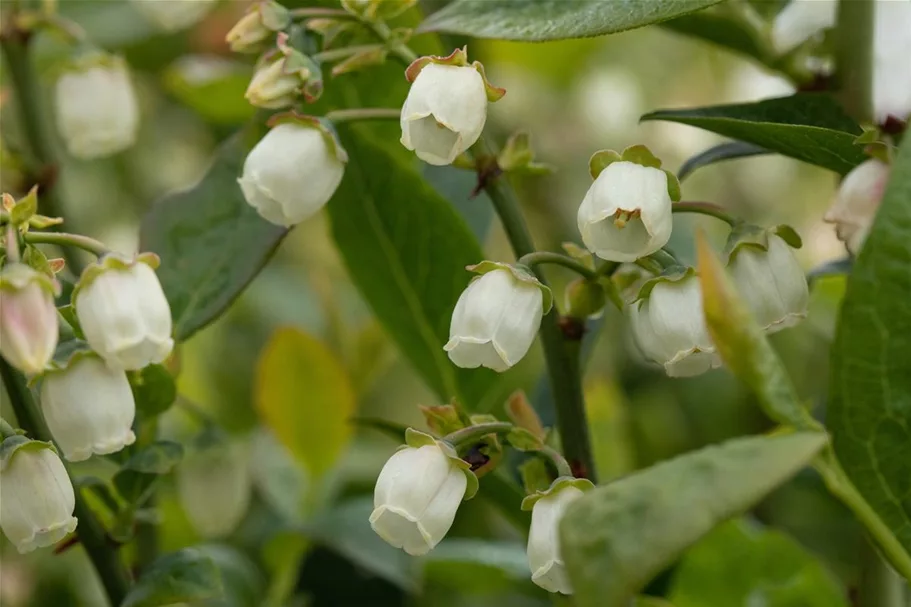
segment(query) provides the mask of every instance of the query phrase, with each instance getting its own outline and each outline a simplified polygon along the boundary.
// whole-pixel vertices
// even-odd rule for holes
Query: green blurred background
[[[205,541],[229,581],[227,605],[527,606],[550,604],[551,598],[529,582],[522,534],[483,499],[465,503],[447,540],[429,556],[417,560],[384,545],[367,526],[374,479],[397,442],[372,429],[354,429],[346,420],[355,415],[425,427],[416,405],[442,404],[401,357],[354,288],[335,249],[325,213],[293,229],[273,259],[225,315],[179,347],[179,397],[212,415],[242,447],[245,461],[216,467],[212,474],[234,474],[248,467],[252,500],[244,519],[226,538],[203,538],[181,508],[174,481],[166,478],[159,495],[161,549],[171,550]],[[507,97],[490,108],[489,128],[500,141],[518,129],[530,132],[539,159],[557,169],[551,176],[523,178],[516,183],[540,249],[557,250],[563,241],[579,242],[575,212],[590,183],[587,160],[595,150],[645,143],[674,171],[684,160],[722,140],[695,128],[664,122],[637,123],[640,115],[654,109],[749,101],[791,93],[787,81],[727,52],[655,26],[613,36],[542,44],[470,41],[471,58],[483,60],[492,83],[507,88]],[[140,95],[143,127],[135,148],[99,162],[64,161],[62,177],[69,231],[85,232],[128,254],[137,250],[139,218],[165,193],[193,185],[204,172],[218,144],[255,115],[243,97],[254,60],[232,55],[222,40],[247,3],[224,0],[195,27],[173,34],[160,34],[124,0],[60,0],[61,11],[83,25],[97,44],[127,56]],[[694,379],[670,380],[660,369],[645,364],[632,346],[621,314],[609,306],[602,320],[585,376],[587,402],[601,482],[727,437],[760,432],[770,427],[742,386],[723,368]],[[713,589],[720,578],[738,584],[724,569],[733,559],[754,564],[758,577],[774,578],[786,557],[763,564],[741,553],[759,524],[774,526],[798,542],[802,549],[777,536],[798,561],[787,571],[808,567],[837,589],[836,606],[856,580],[861,535],[852,518],[827,494],[815,473],[805,472],[774,493],[741,524],[728,527],[688,555],[683,567],[658,579],[649,591],[670,594],[678,606],[729,607],[730,589]],[[789,159],[769,156],[728,162],[701,169],[684,183],[683,199],[718,202],[734,214],[764,225],[790,223],[805,239],[799,258],[807,269],[845,255],[833,229],[820,220],[836,185],[833,174]],[[0,540],[0,606],[101,606],[105,603],[89,563],[78,546],[56,556],[47,550],[21,557],[5,539]],[[844,281],[828,277],[813,284],[810,318],[797,328],[772,336],[803,397],[820,405],[825,400],[829,345]],[[465,217],[491,259],[511,260],[508,245],[485,197],[469,199],[473,175],[425,166],[420,169]],[[326,83],[327,91],[355,88],[399,105],[407,91],[399,66],[391,63],[374,74],[347,74]],[[537,345],[521,365],[503,378],[479,406],[502,417],[502,403],[514,389],[524,389],[536,403],[543,359]],[[719,248],[726,235],[721,224],[704,217],[677,217],[670,248],[692,262],[694,229],[702,227]],[[13,105],[4,100],[2,189],[19,194],[16,161],[18,127]],[[37,50],[49,111],[54,69],[66,56],[66,47],[44,36]],[[199,426],[186,407],[174,407],[162,419],[159,430],[164,437],[187,439]],[[110,473],[103,459],[78,466],[78,472],[103,477]],[[571,276],[557,268],[549,271],[558,294]],[[374,128],[378,136],[397,139],[395,126]],[[804,551],[820,556],[826,571],[816,571]],[[434,51],[436,41],[420,35],[415,42]],[[269,342],[278,330],[289,327],[285,342]],[[415,8],[399,19],[414,24],[420,16]],[[687,600],[687,586],[709,594]],[[761,5],[771,15],[779,3]],[[280,428],[285,446],[269,428]]]

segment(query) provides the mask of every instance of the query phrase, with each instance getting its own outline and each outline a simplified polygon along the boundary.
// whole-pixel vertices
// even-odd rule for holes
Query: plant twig
[[[518,263],[532,268],[538,265],[548,264],[559,265],[571,270],[588,279],[595,279],[598,275],[595,271],[576,260],[564,255],[558,253],[538,251],[533,253],[527,254],[518,259]]]
[[[695,213],[713,217],[725,222],[730,226],[734,226],[737,221],[721,207],[715,204],[706,202],[680,202],[672,204],[672,213]]]
[[[77,534],[95,568],[104,587],[112,607],[120,606],[130,589],[130,577],[116,549],[108,540],[108,536],[83,497],[79,488],[74,482],[75,504],[74,515],[78,520]],[[0,357],[0,373],[19,425],[31,438],[44,441],[51,441],[51,436],[24,377]],[[75,481],[71,468],[63,461],[71,481]]]
[[[873,119],[873,73],[874,13],[877,3],[869,0],[838,2],[836,38],[836,73],[842,105],[852,118],[861,123],[870,123]]]
[[[99,257],[108,253],[109,251],[104,243],[89,237],[77,234],[61,233],[39,232],[27,232],[22,238],[27,242],[33,244],[49,244],[56,245],[64,249],[67,247],[73,247],[81,249]]]

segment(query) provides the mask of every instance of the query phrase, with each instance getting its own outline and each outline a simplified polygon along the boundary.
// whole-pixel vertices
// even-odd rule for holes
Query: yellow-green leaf
[[[335,354],[318,340],[296,329],[286,328],[275,333],[264,349],[258,364],[255,393],[255,405],[260,416],[273,433],[314,476],[322,475],[334,466],[349,440],[352,428],[348,420],[355,411],[356,399],[350,380]]]

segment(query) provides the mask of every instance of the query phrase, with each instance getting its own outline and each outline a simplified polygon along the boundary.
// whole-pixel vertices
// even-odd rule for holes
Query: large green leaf
[[[221,146],[213,164],[200,182],[191,189],[174,193],[157,202],[143,219],[141,227],[141,250],[156,252],[161,259],[158,275],[171,307],[175,337],[182,341],[213,320],[232,302],[265,264],[287,231],[266,222],[246,202],[236,181],[249,148],[247,138],[238,133]]]
[[[373,309],[375,314],[419,373],[444,402],[457,395],[470,409],[497,380],[496,374],[485,369],[461,370],[450,362],[443,347],[447,340],[451,313],[459,296],[473,276],[464,267],[483,260],[483,252],[463,220],[447,201],[432,189],[413,168],[358,132],[342,130],[342,140],[350,158],[343,182],[328,206],[334,236],[352,280]]]
[[[858,490],[904,548],[906,554],[911,554],[911,395],[911,271],[911,137],[906,137],[893,167],[891,178],[871,232],[850,274],[832,351],[831,398],[826,422],[833,436],[834,448],[843,469]]]
[[[663,120],[694,126],[762,147],[768,150],[840,173],[845,174],[866,159],[862,146],[853,143],[862,130],[842,109],[832,97],[824,94],[798,94],[790,97],[771,99],[754,103],[703,107],[704,108],[660,110],[644,115],[641,120]]]
[[[650,579],[673,561],[690,545],[722,521],[747,509],[805,465],[827,443],[823,433],[796,433],[738,439],[690,453],[641,471],[591,491],[571,505],[561,524],[562,550],[574,589],[578,607],[625,607]]]
[[[164,555],[155,561],[132,588],[122,604],[122,607],[161,607],[184,603],[193,603],[213,599],[222,595],[222,584],[220,572],[214,561],[198,549],[187,548],[176,552]]]
[[[700,168],[724,161],[744,158],[771,153],[770,151],[756,145],[740,141],[734,141],[716,145],[686,160],[677,171],[677,177],[681,182],[695,171]]]
[[[130,457],[115,474],[113,478],[113,483],[121,497],[129,504],[140,505],[147,499],[153,485],[160,476],[169,472],[180,462],[183,456],[183,448],[180,444],[169,441],[158,441],[149,445]]]
[[[740,520],[735,520],[718,527],[688,551],[677,568],[669,597],[676,607],[727,607],[757,604],[766,607],[847,607],[848,603],[843,589],[831,573],[812,555],[792,539],[782,533]]]
[[[265,423],[292,454],[317,478],[334,467],[349,441],[352,429],[348,419],[354,413],[356,400],[350,379],[337,357],[323,343],[297,329],[287,328],[278,331],[265,347],[257,366],[255,406]]]
[[[453,538],[444,541],[423,559],[423,571],[425,583],[436,583],[462,594],[491,594],[520,588],[527,592],[538,594],[532,584],[525,545],[517,542],[492,541],[479,539]]]
[[[447,7],[432,15],[420,26],[419,31],[443,31],[468,35],[472,37],[530,41],[553,40],[596,36],[620,32],[675,18],[716,4],[722,0],[599,0],[456,0]]]

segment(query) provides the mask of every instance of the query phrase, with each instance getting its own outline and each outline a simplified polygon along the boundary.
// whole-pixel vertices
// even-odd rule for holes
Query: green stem
[[[380,44],[371,44],[369,45],[359,45],[324,51],[315,54],[312,58],[319,62],[326,62],[335,61],[347,58],[362,52],[375,51],[384,47]]]
[[[584,477],[596,482],[596,478],[583,394],[579,361],[580,343],[578,339],[565,339],[559,323],[560,320],[556,308],[542,318],[540,334],[551,382],[551,387],[556,407],[557,424],[563,451],[569,461],[575,476]],[[535,252],[535,247],[514,192],[506,179],[501,177],[487,182],[483,187],[494,205],[517,259]],[[546,286],[547,282],[540,270],[534,270],[539,281]],[[483,142],[488,156],[495,157],[487,143]]]
[[[418,56],[406,43],[400,42],[390,45],[392,30],[383,22],[376,22],[362,21],[362,23],[372,31],[381,40],[389,47],[389,52],[403,63],[407,68]]]
[[[503,434],[507,433],[513,429],[514,425],[508,422],[490,422],[466,427],[446,435],[443,440],[453,445],[457,450],[461,447],[474,444],[482,438],[490,434]]]
[[[905,607],[905,585],[902,580],[882,557],[874,545],[868,541],[861,553],[861,568],[858,592],[855,603],[857,607]]]
[[[48,129],[48,121],[40,114],[41,100],[41,92],[29,55],[29,44],[31,37],[30,33],[11,28],[0,33],[0,45],[8,66],[8,72],[15,98],[15,102],[23,129],[23,142],[27,151],[26,166],[32,179],[41,184],[39,192],[41,214],[52,217],[63,217],[64,205],[59,192],[59,186],[54,183],[59,169],[53,146],[53,139]],[[68,267],[77,275],[81,272],[81,263],[72,251],[64,249],[63,255]],[[6,16],[10,20],[14,19],[16,14]]]
[[[610,261],[606,261],[596,268],[595,273],[597,277],[612,276],[616,271],[622,264],[619,262]]]
[[[730,226],[733,226],[738,222],[721,207],[712,203],[702,202],[680,202],[672,204],[672,209],[673,213],[695,213],[713,217],[725,222]]]
[[[78,520],[77,534],[96,570],[104,587],[112,607],[120,606],[130,589],[130,577],[115,547],[109,543],[107,535],[100,523],[82,496],[81,491],[77,488],[75,492],[75,502],[74,515]],[[10,366],[5,360],[0,359],[0,373],[14,412],[20,426],[35,440],[51,441],[51,437],[24,377]],[[74,479],[73,473],[69,465],[64,461],[71,483]]]
[[[336,124],[355,121],[374,120],[399,120],[401,115],[401,108],[356,108],[352,109],[333,110],[327,113],[325,118]]]
[[[873,121],[873,70],[874,14],[876,2],[872,0],[852,0],[838,3],[836,38],[836,72],[842,104],[850,116],[860,123],[868,123]]]
[[[549,460],[554,466],[557,471],[558,477],[573,477],[573,471],[567,460],[557,451],[550,447],[545,445],[535,453]]]
[[[342,9],[324,8],[316,8],[304,7],[290,10],[291,17],[304,19],[309,18],[323,18],[342,19],[355,20],[355,16]]]
[[[517,263],[533,268],[538,265],[549,264],[560,265],[575,272],[588,279],[595,279],[598,275],[595,271],[576,260],[562,254],[550,252],[535,252],[521,256]]]
[[[892,532],[854,486],[840,466],[830,445],[814,462],[814,466],[822,476],[829,491],[843,502],[866,528],[868,532],[875,540],[885,556],[896,570],[907,579],[911,580],[911,558]]]
[[[22,238],[27,242],[33,244],[49,244],[56,245],[60,247],[74,247],[88,252],[98,257],[100,257],[110,252],[104,243],[86,236],[76,234],[64,233],[38,232],[27,232]]]

